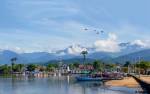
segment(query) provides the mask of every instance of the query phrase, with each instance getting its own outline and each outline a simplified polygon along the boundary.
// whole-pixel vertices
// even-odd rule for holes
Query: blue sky
[[[87,47],[92,46],[97,42],[101,47],[101,43],[109,42],[106,44],[109,45],[110,41],[108,42],[112,34],[117,37],[114,44],[121,42],[131,42],[137,40],[145,41],[149,41],[150,29],[150,11],[149,13],[150,5],[149,7],[150,1],[148,0],[1,0],[0,3],[0,44],[0,49],[8,49],[17,51],[22,52],[45,51],[49,51],[49,52],[53,50],[62,49],[70,45],[75,44],[80,44]],[[98,35],[93,32],[93,29],[106,31],[102,34]],[[88,28],[91,30],[84,32],[84,28]]]

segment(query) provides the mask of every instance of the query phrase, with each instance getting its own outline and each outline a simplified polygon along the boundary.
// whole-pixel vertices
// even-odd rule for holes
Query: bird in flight
[[[96,32],[96,34],[101,34],[98,32]]]
[[[84,28],[85,31],[89,30],[87,29],[89,28]]]
[[[104,33],[103,29],[102,31],[101,29],[101,33]]]
[[[102,29],[101,31],[93,30],[97,33],[96,34],[104,33],[104,31]]]
[[[95,28],[93,31],[97,34],[104,33],[104,31],[103,30],[99,31],[98,32]],[[88,28],[84,28],[84,31],[89,31],[89,29]]]

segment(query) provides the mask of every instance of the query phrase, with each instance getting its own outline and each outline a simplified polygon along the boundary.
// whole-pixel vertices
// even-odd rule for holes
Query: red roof
[[[95,68],[91,65],[79,65],[79,69],[83,69],[92,70]]]

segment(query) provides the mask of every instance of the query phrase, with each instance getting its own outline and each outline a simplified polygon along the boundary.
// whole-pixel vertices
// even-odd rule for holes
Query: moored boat
[[[75,80],[80,81],[101,81],[103,79],[100,77],[86,77],[82,76],[84,77],[80,76],[75,78],[77,79]]]

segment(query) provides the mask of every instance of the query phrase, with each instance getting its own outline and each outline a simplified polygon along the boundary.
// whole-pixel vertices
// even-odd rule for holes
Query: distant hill
[[[62,61],[58,60],[51,60],[45,63],[45,64],[52,63],[57,63],[62,62],[67,64],[74,63],[83,63],[83,58],[70,58],[72,59],[60,60]],[[86,58],[86,62],[84,63],[90,63],[96,60],[94,59]]]
[[[74,46],[68,46],[70,47],[63,49],[65,50],[59,50],[53,53],[43,52],[24,53],[17,53],[13,51],[7,50],[0,50],[0,64],[11,64],[11,63],[10,59],[14,57],[18,58],[17,59],[17,63],[25,63],[23,64],[30,63],[34,63],[41,62],[39,63],[54,62],[58,62],[61,58],[64,62],[68,63],[73,62],[84,62],[82,61],[83,56],[80,54],[80,50],[85,48],[80,45],[76,45]],[[120,43],[119,46],[121,47],[121,51],[120,52],[116,52],[112,53],[113,52],[107,52],[97,51],[93,48],[87,48],[88,52],[87,59],[88,62],[95,60],[101,60],[105,62],[123,63],[127,61],[135,61],[135,57],[136,58],[140,56],[144,60],[150,61],[150,49],[146,49],[139,45],[134,44],[130,43]],[[76,51],[77,53],[78,54],[73,54],[69,52],[71,51]]]
[[[19,55],[27,61],[25,62],[32,62],[30,63],[34,62],[32,63],[37,62],[46,62],[50,60],[54,60],[58,58],[57,57],[56,55],[52,53],[42,52],[37,52],[33,53],[24,53]]]
[[[0,64],[11,64],[11,60],[10,62],[11,58],[17,57],[18,58],[17,62],[19,63],[23,63],[24,59],[23,58],[22,59],[20,55],[12,51],[7,50],[1,51],[0,54]]]
[[[113,62],[126,63],[124,62],[129,61],[134,62],[139,60],[139,56],[141,59],[142,60],[150,61],[150,49],[146,49],[148,50],[144,50],[132,53],[126,55],[120,56],[116,58],[113,59]]]

